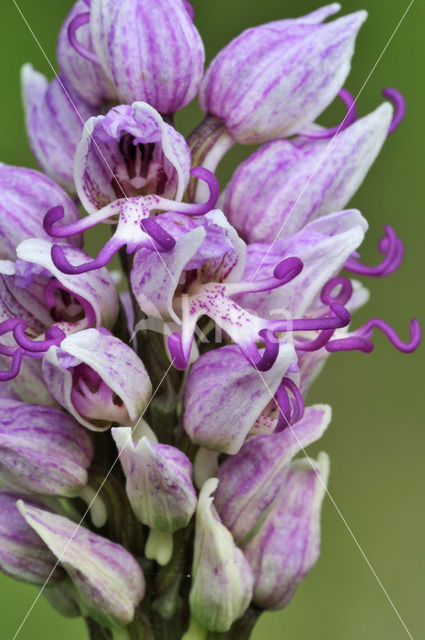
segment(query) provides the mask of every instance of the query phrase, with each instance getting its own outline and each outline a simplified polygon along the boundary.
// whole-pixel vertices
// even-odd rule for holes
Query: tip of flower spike
[[[281,280],[281,284],[287,284],[300,274],[304,267],[303,263],[299,258],[295,257],[291,257],[281,261],[274,269],[273,275],[276,279]]]
[[[391,135],[399,126],[403,120],[405,116],[406,108],[406,102],[404,97],[401,92],[393,88],[388,87],[382,91],[382,95],[390,100],[393,104],[395,109],[395,113],[393,119],[391,123],[388,131],[388,135]]]

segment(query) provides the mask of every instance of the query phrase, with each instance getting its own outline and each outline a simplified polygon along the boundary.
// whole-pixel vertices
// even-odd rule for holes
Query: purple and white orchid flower
[[[358,209],[346,209],[390,134],[395,133],[405,114],[404,96],[390,87],[382,92],[388,101],[359,119],[355,98],[344,88],[364,11],[329,20],[341,8],[336,2],[301,17],[276,21],[246,30],[215,56],[203,77],[204,49],[190,0],[77,0],[60,30],[57,49],[60,73],[50,82],[27,63],[22,72],[27,133],[42,172],[0,164],[0,482],[0,570],[19,580],[44,586],[49,602],[63,615],[85,617],[92,638],[248,639],[261,611],[284,608],[319,557],[320,515],[330,465],[325,453],[317,461],[297,456],[324,434],[332,418],[329,405],[305,405],[305,396],[324,363],[338,351],[373,351],[373,332],[380,329],[401,352],[415,351],[422,337],[418,321],[413,319],[405,343],[383,318],[371,318],[359,327],[351,317],[370,297],[362,279],[388,277],[401,266],[405,245],[388,224],[378,246],[380,258],[370,264],[359,255],[369,222]],[[235,144],[263,145],[237,167],[221,196],[215,171],[220,160]],[[197,95],[205,118],[186,139],[174,125],[174,115]],[[103,222],[111,233],[94,257],[82,246],[85,233]],[[315,121],[337,96],[345,105],[345,118],[327,129]],[[121,270],[108,266],[117,253]],[[73,201],[58,183],[78,197]]]

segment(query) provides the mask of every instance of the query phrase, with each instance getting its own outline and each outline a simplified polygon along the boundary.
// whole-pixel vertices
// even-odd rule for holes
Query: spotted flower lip
[[[158,112],[149,103],[135,102],[131,105],[122,105],[112,108],[105,116],[101,115],[90,119],[86,124],[79,143],[75,159],[75,184],[80,200],[89,213],[93,213],[118,199],[151,194],[181,201],[188,182],[191,163],[190,151],[182,135],[164,121]]]
[[[385,103],[338,134],[331,140],[311,140],[301,137],[288,140],[276,140],[263,146],[238,167],[221,197],[220,203],[235,228],[250,242],[267,242],[296,233],[313,220],[343,209],[360,186],[386,139],[392,116],[392,109],[389,103]]]
[[[63,210],[64,221],[69,224],[80,220],[80,215],[76,206],[63,189],[48,177],[35,170],[0,164],[0,187],[2,195],[0,206],[0,259],[16,260],[16,247],[22,241],[28,238],[44,238],[48,237],[43,227],[43,219],[46,212],[53,206],[61,206]],[[81,234],[77,233],[69,236],[65,242],[81,247],[82,241]]]
[[[65,187],[71,193],[76,192],[73,177],[74,157],[76,149],[82,133],[85,121],[94,115],[94,111],[73,89],[65,76],[59,75],[49,83],[44,75],[34,70],[31,64],[25,64],[21,72],[21,79],[26,117],[27,133],[33,153],[45,173]]]
[[[326,487],[329,470],[329,460],[327,454],[321,453],[316,463],[309,458],[298,459],[292,462],[280,493],[275,499],[259,531],[242,549],[254,573],[255,579],[253,600],[257,606],[269,610],[281,609],[287,605],[294,595],[296,588],[317,561],[320,549],[320,517],[321,505],[326,492]]]
[[[202,77],[204,60],[204,47],[186,4],[179,0],[127,0],[117,3],[107,0],[93,0],[88,11],[86,6],[84,12],[74,17],[68,25],[68,35],[71,46],[92,63],[99,64],[116,91],[119,101],[129,103],[138,100],[146,101],[163,114],[171,114],[184,107],[195,97]],[[78,41],[78,30],[89,23],[92,51]],[[81,84],[85,85],[89,78],[86,74],[73,74],[76,91]],[[90,45],[87,32],[84,41]],[[80,88],[86,95],[88,90]]]
[[[76,421],[59,409],[39,405],[25,404],[11,400],[2,399],[2,412],[0,420],[0,478],[3,483],[15,489],[43,495],[56,495],[72,497],[78,495],[89,479],[87,471],[91,463],[94,451],[92,441],[88,433]]]
[[[257,143],[293,134],[314,121],[336,96],[348,74],[356,36],[367,15],[363,10],[323,24],[323,20],[340,9],[340,5],[334,3],[298,19],[277,21],[249,29],[236,38],[219,53],[207,69],[200,90],[200,106],[204,112],[223,120],[227,129],[236,141],[244,143]]]
[[[78,593],[78,599],[83,614],[90,616],[101,624],[110,627],[122,626],[131,622],[134,616],[135,608],[143,598],[145,590],[145,580],[140,566],[130,553],[121,546],[101,536],[96,534],[64,517],[33,506],[30,502],[19,500],[18,509],[28,524],[40,537],[56,558],[60,567],[63,567],[70,577]]]
[[[67,337],[60,345],[51,347],[43,359],[43,375],[46,383],[54,398],[81,424],[91,430],[103,431],[109,428],[113,422],[126,425],[135,421],[144,411],[152,392],[150,380],[143,363],[131,348],[105,329],[88,329]]]

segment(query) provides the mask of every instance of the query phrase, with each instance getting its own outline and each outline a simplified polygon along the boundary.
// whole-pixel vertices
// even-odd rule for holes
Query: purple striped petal
[[[296,588],[316,563],[320,550],[320,516],[322,502],[326,492],[326,487],[329,470],[329,460],[327,454],[321,453],[317,462],[304,458],[293,462],[280,493],[273,503],[258,533],[243,547],[244,553],[254,573],[255,579],[253,600],[257,606],[269,610],[281,609],[287,605],[294,595]]]
[[[277,360],[272,369],[261,374],[250,364],[237,346],[226,346],[207,352],[198,359],[191,368],[185,389],[184,403],[185,409],[183,427],[195,444],[229,454],[234,454],[239,451],[258,417],[270,402],[289,366],[297,360],[293,345],[286,344],[281,346]]]
[[[123,0],[118,3],[113,0],[93,0],[91,4],[90,19],[90,26],[94,50],[102,67],[115,86],[121,102],[129,104],[137,100],[145,101],[164,114],[171,114],[187,105],[197,93],[203,72],[204,50],[201,38],[181,0]]]
[[[18,244],[25,239],[33,237],[48,238],[43,226],[43,219],[48,210],[55,206],[63,206],[65,223],[73,223],[80,219],[80,215],[76,206],[63,190],[49,178],[34,170],[0,164],[0,188],[2,196],[0,203],[0,258],[13,260],[16,258],[15,249]],[[68,239],[70,243],[80,246],[82,238],[79,234]]]
[[[205,482],[200,493],[196,516],[196,524],[192,572],[193,580],[189,598],[192,615],[204,630],[225,632],[231,627],[232,623],[243,615],[248,607],[252,597],[253,574],[241,550],[236,547],[231,534],[221,522],[214,505],[211,495],[217,487],[217,478],[211,478]]]
[[[103,101],[117,101],[116,90],[100,66],[92,62],[78,53],[70,43],[68,33],[68,28],[71,22],[78,16],[87,12],[88,8],[85,0],[78,0],[69,13],[60,31],[57,44],[57,58],[61,71],[78,94],[99,111]],[[90,25],[82,25],[78,30],[78,40],[87,50],[92,50]]]
[[[250,242],[269,241],[295,233],[314,219],[343,209],[358,189],[378,154],[387,136],[393,110],[388,102],[335,136],[332,140],[309,140],[305,138],[296,138],[290,141],[280,140],[266,144],[239,166],[222,196],[222,206],[230,221]]]
[[[250,29],[244,32],[223,49],[212,62],[206,72],[200,90],[200,106],[203,111],[224,120],[228,130],[239,143],[257,143],[293,134],[316,119],[319,114],[332,102],[349,73],[356,35],[367,14],[361,11],[324,24],[318,22],[338,10],[338,6],[334,4],[304,18],[274,22]]]
[[[192,482],[192,465],[188,458],[180,450],[168,445],[152,443],[147,437],[142,437],[138,442],[133,441],[131,427],[121,427],[112,429],[112,434],[118,449],[121,463],[126,479],[126,492],[133,510],[137,518],[144,524],[155,530],[164,531],[172,533],[181,528],[187,526],[196,509],[197,497]]]
[[[188,183],[191,160],[190,151],[182,135],[164,121],[154,108],[144,102],[135,102],[131,105],[123,105],[115,107],[104,116],[100,115],[89,120],[86,125],[75,158],[75,183],[80,200],[89,213],[93,213],[120,198],[130,198],[140,195],[154,194],[181,201]]]
[[[74,157],[77,146],[82,134],[84,124],[88,118],[94,114],[93,110],[73,89],[62,74],[48,83],[44,75],[35,71],[29,63],[22,68],[21,78],[26,118],[27,133],[33,153],[44,172],[71,192],[75,192],[73,175]]]
[[[76,421],[59,409],[40,405],[25,404],[11,400],[2,399],[2,410],[0,418],[0,479],[7,485],[19,490],[48,495],[58,495],[71,497],[78,495],[87,482],[87,470],[91,463],[93,455],[93,445],[89,434]]]
[[[60,567],[55,568],[56,558],[32,528],[26,522],[18,510],[15,502],[24,497],[1,486],[0,491],[0,570],[7,575],[17,580],[42,586],[48,578],[51,585],[58,585],[65,577],[65,571]],[[45,504],[31,500],[26,503],[34,508],[46,508]]]
[[[130,553],[120,546],[63,517],[35,507],[26,501],[19,501],[18,508],[27,522],[45,543],[68,574],[77,590],[83,615],[91,617],[104,626],[112,627],[130,624],[133,619],[136,607],[143,597],[145,590],[145,580],[140,566]]]
[[[152,392],[151,384],[143,363],[130,347],[104,329],[88,329],[69,336],[61,342],[61,347],[51,347],[43,359],[43,377],[53,397],[83,425],[92,430],[104,430],[109,428],[114,421],[125,425],[135,421],[143,412],[147,405]]]
[[[228,458],[220,465],[218,474],[219,484],[216,496],[216,506],[221,518],[238,543],[247,538],[259,519],[278,494],[288,472],[291,460],[299,452],[322,436],[331,420],[331,409],[326,405],[316,405],[306,408],[304,417],[294,425],[280,433],[269,435],[259,435],[248,440],[237,454]]]

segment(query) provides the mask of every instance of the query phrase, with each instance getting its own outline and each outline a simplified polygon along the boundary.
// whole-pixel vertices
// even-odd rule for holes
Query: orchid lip
[[[381,253],[385,254],[384,260],[378,265],[374,267],[370,267],[362,264],[359,260],[353,257],[348,258],[344,266],[345,269],[358,275],[363,275],[373,277],[384,277],[389,275],[396,271],[400,266],[403,260],[404,254],[404,246],[401,240],[396,234],[393,228],[387,225],[385,228],[385,236],[380,241],[378,246]]]
[[[405,116],[406,108],[406,102],[404,97],[401,92],[393,88],[389,87],[382,91],[382,95],[390,100],[393,104],[395,108],[395,114],[391,123],[388,131],[388,135],[391,135],[399,126],[403,120]]]
[[[356,103],[355,99],[349,91],[345,89],[341,89],[338,93],[338,96],[344,101],[346,108],[346,114],[342,122],[338,125],[334,127],[315,131],[299,131],[297,135],[313,139],[326,139],[334,136],[341,132],[355,122],[358,118],[356,108]]]
[[[79,42],[76,36],[77,30],[82,26],[90,22],[90,12],[86,12],[77,15],[70,23],[68,26],[68,38],[71,45],[80,55],[88,60],[94,64],[100,66],[100,64],[95,53],[87,48]]]
[[[353,285],[349,279],[341,276],[337,276],[329,280],[322,289],[321,296],[321,300],[325,305],[329,305],[332,303],[337,303],[344,306],[351,298],[353,291]],[[339,292],[335,295],[331,295],[336,287],[340,288]]]
[[[139,245],[155,251],[165,250],[170,251],[175,245],[174,239],[154,221],[148,217],[151,210],[168,210],[192,216],[200,216],[213,209],[216,204],[219,193],[219,186],[216,177],[208,170],[201,167],[195,167],[190,171],[193,176],[203,180],[207,183],[210,192],[208,200],[201,204],[195,204],[176,202],[153,195],[135,197],[136,203],[140,198],[140,203],[146,205],[139,215],[146,216],[141,220],[135,219],[146,238],[131,243],[128,229],[126,234],[120,235],[120,223],[125,229],[126,221],[119,219],[116,233],[103,247],[96,258],[80,265],[73,265],[67,260],[63,248],[58,245],[53,245],[51,252],[52,260],[56,267],[65,274],[76,275],[106,266],[117,251],[127,244],[127,252],[131,253]],[[64,217],[63,207],[54,207],[48,211],[44,219],[43,224],[45,231],[54,238],[63,238],[86,230],[109,219],[111,215],[110,209],[106,207],[74,223],[57,227],[56,223]]]
[[[330,309],[334,315],[329,317],[319,318],[310,318],[287,320],[279,320],[271,322],[269,328],[273,331],[310,331],[328,329],[334,329],[341,328],[348,325],[351,319],[351,315],[345,307],[337,303],[331,303]]]

